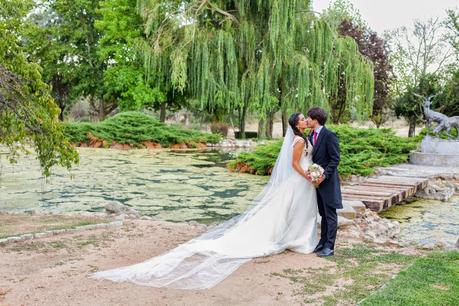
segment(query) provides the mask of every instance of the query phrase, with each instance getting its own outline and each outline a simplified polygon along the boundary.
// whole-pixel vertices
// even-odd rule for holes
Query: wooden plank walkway
[[[342,194],[343,200],[354,200],[363,202],[367,208],[371,209],[372,211],[379,212],[399,203],[412,196],[418,191],[423,190],[427,185],[428,179],[424,178],[420,178],[397,176],[383,176],[374,177],[368,178],[361,182],[353,185],[347,184],[342,186]]]

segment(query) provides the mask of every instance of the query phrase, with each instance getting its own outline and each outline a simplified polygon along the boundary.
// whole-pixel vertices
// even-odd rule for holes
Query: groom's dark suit
[[[339,145],[337,135],[323,126],[317,138],[317,142],[313,147],[312,162],[324,167],[324,172],[325,178],[316,190],[317,194],[318,206],[319,213],[322,217],[321,226],[321,238],[319,244],[321,244],[326,248],[334,249],[337,230],[338,221],[336,209],[342,208],[342,201],[339,176],[337,169],[340,159]],[[313,132],[310,137],[310,142],[313,143]]]

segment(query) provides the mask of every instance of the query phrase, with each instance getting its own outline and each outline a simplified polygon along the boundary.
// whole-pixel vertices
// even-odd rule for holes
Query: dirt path
[[[300,298],[294,293],[298,285],[285,278],[272,275],[287,269],[326,268],[333,264],[329,260],[319,258],[312,254],[306,255],[288,252],[275,256],[253,260],[243,266],[224,281],[212,289],[196,291],[163,289],[140,286],[128,283],[113,283],[109,281],[96,281],[86,277],[92,272],[137,263],[170,249],[202,232],[203,228],[199,225],[180,224],[145,220],[126,221],[122,227],[107,229],[100,229],[56,236],[0,246],[0,305],[298,305],[302,303]]]

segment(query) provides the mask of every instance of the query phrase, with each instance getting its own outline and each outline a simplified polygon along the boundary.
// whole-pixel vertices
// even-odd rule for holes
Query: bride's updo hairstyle
[[[291,128],[292,128],[294,135],[296,135],[301,137],[305,140],[305,144],[307,148],[308,146],[308,142],[306,137],[297,127],[298,122],[299,120],[299,116],[303,113],[298,112],[297,113],[293,113],[290,117],[288,121]]]

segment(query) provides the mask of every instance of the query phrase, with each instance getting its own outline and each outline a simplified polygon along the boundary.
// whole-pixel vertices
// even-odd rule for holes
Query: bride
[[[187,242],[164,254],[133,265],[95,273],[90,276],[97,279],[106,279],[116,282],[128,281],[140,285],[181,289],[203,289],[212,287],[223,280],[244,263],[256,257],[278,254],[287,249],[297,252],[307,254],[313,251],[318,242],[316,221],[317,217],[317,203],[315,187],[307,180],[305,171],[312,162],[312,145],[303,134],[308,124],[303,114],[294,112],[289,119],[289,126],[279,155],[268,183],[245,212],[215,227],[198,237]]]

